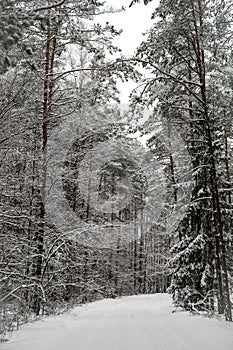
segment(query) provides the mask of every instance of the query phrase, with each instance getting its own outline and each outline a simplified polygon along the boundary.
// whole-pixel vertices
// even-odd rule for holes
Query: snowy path
[[[19,331],[14,333],[11,341],[0,345],[0,350],[233,350],[233,324],[197,317],[193,317],[184,312],[171,313],[172,308],[169,296],[158,294],[156,295],[148,295],[127,297],[120,299],[99,301],[82,307],[78,307],[63,315],[48,318],[44,321],[40,321],[26,325]]]

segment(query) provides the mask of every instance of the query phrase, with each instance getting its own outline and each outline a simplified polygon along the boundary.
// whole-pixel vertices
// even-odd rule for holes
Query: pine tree
[[[189,263],[193,259],[196,264],[197,271],[200,268],[209,271],[208,278],[209,284],[203,297],[206,301],[206,296],[213,288],[213,279],[216,275],[218,295],[218,313],[224,313],[227,320],[232,320],[231,312],[230,293],[227,264],[225,236],[223,222],[223,197],[221,196],[222,178],[219,167],[220,161],[220,149],[223,144],[223,138],[220,142],[218,128],[224,114],[217,108],[216,95],[212,87],[218,85],[215,72],[219,56],[229,57],[229,47],[225,41],[231,31],[229,19],[231,15],[229,3],[220,1],[209,2],[202,0],[188,1],[161,1],[159,6],[155,11],[152,17],[158,20],[150,31],[147,39],[140,45],[136,59],[145,67],[151,70],[151,79],[146,83],[142,96],[147,103],[154,105],[157,98],[157,110],[174,124],[183,123],[183,134],[192,159],[194,171],[194,186],[190,208],[185,219],[181,222],[179,230],[178,256],[182,257],[190,252]],[[207,267],[201,267],[188,248],[191,241],[195,242],[200,236],[207,242],[203,245],[204,263]],[[197,292],[203,295],[201,284],[201,273],[199,277],[199,282],[194,285],[189,271],[190,279],[183,281],[183,288],[192,288],[194,292],[199,284],[200,288]],[[223,80],[220,89],[225,91],[228,87]],[[210,253],[214,247],[215,253],[214,258]],[[181,261],[180,266],[181,272],[183,267]],[[181,288],[177,284],[177,289]]]
[[[49,313],[65,300],[70,303],[82,300],[92,300],[99,295],[104,295],[105,283],[104,258],[99,251],[77,244],[74,248],[69,239],[57,229],[46,214],[44,205],[47,171],[46,147],[52,132],[68,115],[80,112],[80,108],[96,104],[100,106],[117,98],[117,92],[115,78],[130,74],[131,68],[127,70],[124,64],[110,62],[105,55],[105,51],[117,52],[111,42],[113,37],[119,34],[111,25],[102,26],[92,23],[93,15],[98,12],[102,5],[98,2],[83,1],[78,3],[71,1],[52,2],[52,6],[48,6],[47,1],[40,1],[35,5],[34,1],[21,2],[11,1],[4,9],[7,13],[6,22],[12,10],[18,8],[20,15],[31,18],[25,26],[18,16],[12,31],[20,32],[20,36],[7,46],[7,54],[16,60],[3,70],[0,79],[2,88],[0,97],[1,105],[0,116],[2,124],[0,135],[1,149],[1,243],[0,247],[1,255],[1,308],[13,305],[6,317],[13,318],[16,312],[26,320],[27,316],[33,312],[38,315],[42,313]],[[81,65],[72,66],[67,58],[75,47],[79,54],[82,51],[87,53],[88,59]],[[89,262],[94,266],[99,266],[98,271],[94,272]],[[84,19],[90,19],[90,25],[87,29]],[[78,79],[84,82],[80,85],[76,84]],[[93,279],[93,285],[88,282]],[[4,241],[7,233],[7,242]]]

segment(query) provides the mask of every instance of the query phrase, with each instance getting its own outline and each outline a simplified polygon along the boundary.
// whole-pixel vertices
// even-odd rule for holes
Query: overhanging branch
[[[63,0],[61,1],[48,6],[37,8],[32,11],[37,12],[38,12],[46,10],[48,10],[62,6],[67,0]]]

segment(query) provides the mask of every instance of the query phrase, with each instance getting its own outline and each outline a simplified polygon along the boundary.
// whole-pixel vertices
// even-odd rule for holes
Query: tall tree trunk
[[[94,139],[94,135],[92,135],[91,140],[90,149],[90,153],[89,170],[88,184],[87,195],[87,200],[86,217],[87,222],[90,218],[91,214],[91,191],[92,179],[92,175],[93,157],[93,153]]]
[[[43,99],[43,113],[42,136],[42,163],[41,184],[39,198],[39,221],[38,228],[35,239],[37,248],[37,255],[35,265],[34,273],[37,279],[38,283],[42,283],[41,279],[42,273],[43,257],[44,245],[45,223],[45,208],[46,192],[47,170],[47,155],[48,133],[48,127],[51,113],[53,93],[53,76],[54,66],[56,47],[56,38],[59,24],[57,24],[52,34],[51,28],[50,21],[48,25],[46,37],[45,60],[44,76]],[[34,306],[34,310],[37,315],[39,315],[41,306],[40,297],[39,298],[38,287],[35,295]],[[48,11],[48,16],[50,16],[50,11]]]
[[[224,136],[225,154],[225,163],[226,173],[227,187],[228,191],[229,191],[227,195],[229,205],[230,204],[232,203],[231,197],[230,182],[229,159],[228,144],[227,124],[226,126],[227,117],[226,114],[226,110],[224,110],[224,127],[223,125],[224,131]]]
[[[202,45],[203,41],[204,26],[203,19],[204,9],[203,4],[203,0],[197,0],[197,8],[192,0],[192,8],[193,20],[195,31],[193,38],[196,47],[195,51],[197,63],[197,69],[201,88],[200,89],[202,104],[204,123],[204,129],[207,145],[207,153],[208,157],[206,162],[206,166],[209,167],[210,179],[210,188],[213,210],[213,233],[215,241],[215,257],[216,271],[218,286],[218,305],[220,313],[225,313],[225,319],[232,322],[232,317],[230,296],[228,274],[226,260],[226,250],[223,231],[222,217],[220,205],[220,199],[219,195],[217,175],[215,155],[213,143],[213,139],[210,120],[209,116],[207,99],[206,94],[206,74],[205,69],[206,65],[205,60],[205,52]]]

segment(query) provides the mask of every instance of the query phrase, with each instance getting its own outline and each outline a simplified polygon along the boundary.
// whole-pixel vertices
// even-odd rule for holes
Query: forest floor
[[[25,325],[18,331],[14,332],[10,341],[0,344],[0,350],[233,350],[233,324],[214,319],[210,319],[199,316],[193,316],[186,312],[181,311],[172,313],[173,309],[169,295],[164,294],[144,295],[126,297],[112,300],[108,299],[88,304],[81,307],[77,307],[63,314]]]

